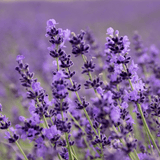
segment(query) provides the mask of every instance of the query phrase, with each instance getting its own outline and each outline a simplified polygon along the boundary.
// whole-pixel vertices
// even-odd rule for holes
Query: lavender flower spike
[[[114,29],[111,27],[107,29],[107,35],[111,36],[112,37],[113,37]]]

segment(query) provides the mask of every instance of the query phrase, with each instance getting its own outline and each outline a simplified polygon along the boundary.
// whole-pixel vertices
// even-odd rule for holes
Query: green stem
[[[119,93],[119,87],[117,83],[117,90]],[[119,101],[121,105],[121,98],[119,98]]]
[[[52,120],[50,116],[50,120],[52,124],[53,126],[54,124]]]
[[[47,121],[45,117],[45,115],[43,115],[43,118],[45,125],[46,128],[49,128]]]
[[[49,128],[47,121],[44,114],[43,113],[43,117],[44,123],[43,124],[44,128]],[[37,105],[39,102],[38,98],[36,98],[37,102],[36,106],[37,108]]]
[[[93,126],[93,125],[86,110],[84,107],[83,110],[92,128],[95,134],[97,135],[97,133],[94,127]],[[81,100],[77,91],[76,92],[75,91],[77,98],[81,105],[83,105]],[[69,78],[70,81],[72,86],[73,86],[73,82],[71,78]],[[68,73],[68,70],[67,71]]]
[[[91,126],[95,134],[98,135],[98,134],[94,127],[93,126],[93,125],[91,121],[87,112],[85,108],[83,108],[83,110]]]
[[[142,111],[141,107],[139,103],[137,103],[138,108],[141,115],[142,119],[145,129],[145,132],[146,130],[152,142],[154,147],[155,147],[158,152],[159,156],[160,154],[160,152],[157,146],[151,133],[146,121]]]
[[[62,160],[60,155],[59,154],[58,152],[58,156],[59,160]]]
[[[29,160],[28,159],[23,150],[17,141],[15,142],[17,146],[22,154],[24,156],[25,160]]]
[[[88,72],[89,77],[92,82],[93,80],[92,76],[90,72]],[[84,62],[85,64],[87,62],[83,54],[81,54]],[[96,89],[93,88],[95,93],[96,93],[96,96],[98,94]]]
[[[65,133],[65,137],[67,144],[67,146],[69,154],[69,160],[74,160],[72,156],[71,148],[69,142],[68,137],[68,133]]]
[[[73,154],[72,154],[76,160],[78,160],[78,158],[77,157],[73,146],[71,146],[71,149]]]
[[[69,154],[69,160],[74,160],[72,156],[72,154],[69,142],[68,137],[68,133],[65,133],[65,137],[67,144],[68,148],[67,146]],[[56,58],[57,64],[57,69],[59,72],[59,69],[58,58]],[[64,118],[62,110],[61,113],[62,119],[64,122]],[[61,100],[61,106],[63,101],[64,100]]]
[[[69,142],[68,137],[68,133],[65,132],[65,138],[67,143],[67,147],[69,154],[69,160],[74,160],[72,156],[71,148]],[[62,120],[64,121],[63,111],[61,111]],[[62,101],[64,100],[61,100],[61,107],[62,105]]]
[[[146,133],[147,138],[150,146],[151,153],[153,153],[153,151],[152,147],[148,133]]]
[[[85,130],[83,129],[77,120],[73,117],[71,113],[68,112],[68,113],[73,120],[76,124],[77,126],[78,124],[78,126],[83,132],[84,133],[86,134]],[[90,149],[89,145],[85,137],[84,136],[84,141],[88,149],[89,148]]]
[[[77,124],[79,128],[85,133],[84,129],[82,128],[78,122],[72,115],[69,111],[68,113],[69,115],[73,120],[76,124],[76,126]]]
[[[85,115],[87,118],[90,124],[92,129],[96,135],[98,134],[94,127],[93,126],[93,125],[89,116],[85,108],[83,108],[83,110],[85,114]],[[81,105],[83,105],[81,100],[77,91],[75,92],[77,97],[77,98]],[[73,87],[73,82],[71,78],[69,78],[71,84]],[[82,56],[84,59],[86,63],[86,61],[84,57],[82,54]],[[98,94],[96,90],[94,91]],[[65,70],[68,72],[68,69]],[[91,78],[92,80],[92,77],[90,73]],[[102,155],[101,156],[102,158]]]
[[[102,153],[101,152],[102,158],[104,158],[103,151],[103,147],[101,142],[100,145],[100,146]],[[100,131],[100,125],[98,128],[98,135],[101,140]]]
[[[128,153],[128,155],[129,156],[131,160],[135,160],[135,158],[132,152]],[[119,133],[114,125],[112,126],[114,127],[112,127],[116,134],[120,134]],[[125,141],[122,139],[120,139],[120,141],[125,147]],[[140,158],[136,159],[136,160],[140,160],[138,159]]]
[[[59,58],[56,58],[57,65],[57,69],[59,72],[59,63],[58,62]]]
[[[68,112],[68,113],[70,116],[79,127],[82,131],[86,134],[85,130],[81,127],[78,121],[73,117],[71,113]],[[87,147],[87,149],[88,147],[91,152],[90,147],[85,137],[84,136],[84,141]]]
[[[136,102],[139,111],[142,118],[143,124],[145,128],[145,132],[147,132],[152,142],[154,147],[155,147],[158,152],[159,156],[160,154],[160,152],[157,146],[151,133],[146,121],[142,111],[141,105],[137,102],[137,104]],[[129,78],[129,83],[131,87],[132,91],[135,89],[133,88],[131,80]],[[123,63],[123,67],[126,72],[127,72],[126,67]]]
[[[134,153],[136,158],[136,160],[140,160],[139,159],[136,149],[134,149]]]
[[[93,88],[96,95],[99,99],[101,98],[96,89]],[[101,156],[103,159],[103,148],[101,143],[100,144],[101,152],[102,152]],[[85,55],[81,54],[82,56],[82,58],[85,64],[87,61],[84,56]],[[92,76],[90,72],[88,72],[89,77],[92,82],[93,80]],[[100,139],[100,128],[98,128],[98,133]],[[94,130],[94,126],[92,129],[93,129],[95,133],[97,133],[95,129]],[[85,111],[84,110],[84,112],[85,112]],[[87,115],[86,114],[86,116],[87,116]],[[92,126],[91,125],[91,127],[92,127]]]
[[[23,156],[24,156],[25,160],[29,160],[28,159],[20,145],[16,140],[15,142],[16,144]],[[12,138],[13,138],[12,134],[10,132],[8,128],[7,130],[10,134]]]

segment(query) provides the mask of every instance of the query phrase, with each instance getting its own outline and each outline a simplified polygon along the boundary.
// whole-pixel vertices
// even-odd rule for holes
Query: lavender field
[[[156,1],[90,1],[62,2],[0,2],[0,120],[0,160],[44,160],[117,160],[160,160],[160,43],[159,39],[160,27],[160,2]]]

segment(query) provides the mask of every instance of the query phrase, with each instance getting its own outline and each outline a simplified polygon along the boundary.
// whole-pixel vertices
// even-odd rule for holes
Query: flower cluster
[[[7,140],[6,144],[10,146],[17,145],[20,155],[16,150],[16,155],[17,159],[33,160],[40,159],[53,160],[57,159],[62,160],[87,160],[91,159],[100,160],[118,160],[120,156],[124,160],[156,160],[160,159],[160,145],[159,141],[160,133],[160,86],[159,75],[160,67],[157,60],[159,51],[153,44],[148,51],[143,45],[138,33],[134,34],[135,56],[141,57],[137,61],[138,65],[133,61],[129,55],[130,51],[130,42],[127,36],[121,36],[118,30],[114,31],[111,27],[107,29],[107,36],[104,52],[97,41],[89,30],[85,31],[81,30],[80,34],[76,34],[68,29],[64,30],[57,27],[58,23],[53,19],[47,20],[46,35],[49,39],[50,47],[48,47],[49,53],[53,59],[52,80],[46,79],[46,83],[41,80],[39,82],[34,73],[30,71],[29,65],[23,62],[25,57],[19,54],[16,58],[18,65],[15,69],[20,74],[20,81],[25,91],[21,87],[20,90],[23,95],[18,94],[19,92],[15,92],[17,98],[29,102],[25,107],[21,107],[24,113],[19,112],[20,116],[11,124],[10,120],[2,111],[2,106],[0,103],[0,129]],[[68,54],[65,50],[68,41],[71,45],[71,51],[75,58],[75,62],[72,61],[72,55]],[[30,141],[30,146],[26,150],[25,145]],[[77,69],[72,69],[78,67],[82,70],[77,74]],[[83,66],[80,65],[83,60]],[[15,110],[14,114],[18,113]]]

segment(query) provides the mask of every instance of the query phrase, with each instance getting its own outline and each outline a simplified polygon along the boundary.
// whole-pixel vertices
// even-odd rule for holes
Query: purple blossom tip
[[[57,24],[59,24],[53,19],[49,19],[47,22],[47,27],[51,28],[52,27],[53,27]]]
[[[113,36],[114,29],[111,27],[110,26],[107,30],[107,34],[110,36]]]
[[[10,134],[7,130],[5,133],[6,136],[3,138],[7,139],[10,138]]]
[[[18,55],[16,59],[16,61],[20,61],[24,59],[25,58],[24,55]]]
[[[118,29],[117,31],[116,29],[115,34],[118,38],[119,33]]]
[[[21,116],[20,115],[19,119],[22,123],[23,122],[25,121],[25,117]]]
[[[2,104],[0,102],[0,112],[2,112]]]
[[[100,87],[99,88],[98,86],[97,91],[100,95],[103,95],[103,89]]]

